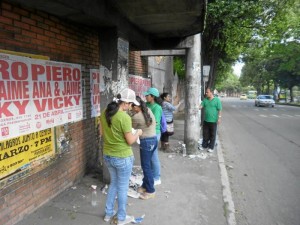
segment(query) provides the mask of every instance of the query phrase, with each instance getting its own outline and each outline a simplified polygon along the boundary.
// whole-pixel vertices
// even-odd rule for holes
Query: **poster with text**
[[[70,122],[74,122],[82,119],[83,115],[81,77],[81,66],[77,64],[73,64],[53,61],[34,59],[31,58],[0,53],[0,141],[11,138],[16,137]]]
[[[39,131],[18,137],[1,141],[0,142],[0,180],[11,174],[24,170],[30,167],[31,168],[38,164],[41,159],[45,160],[49,158],[54,156],[55,152],[54,143],[54,128],[50,128],[48,129]]]
[[[100,116],[101,111],[100,110],[100,85],[101,83],[100,70],[96,69],[90,69],[90,81],[91,99],[91,115],[92,119],[94,117]]]
[[[145,99],[143,93],[147,91],[151,86],[151,79],[147,78],[143,78],[139,76],[133,75],[129,75],[129,79],[128,84],[129,88],[135,91],[136,95],[142,97],[140,98]]]

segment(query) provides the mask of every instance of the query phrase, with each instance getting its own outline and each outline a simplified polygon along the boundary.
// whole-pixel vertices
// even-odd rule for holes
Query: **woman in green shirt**
[[[107,107],[100,117],[101,127],[101,134],[103,137],[104,147],[103,145],[104,161],[108,168],[111,180],[107,196],[105,210],[105,215],[104,220],[108,222],[114,216],[114,205],[117,196],[118,206],[117,217],[118,221],[117,225],[121,225],[129,223],[133,221],[134,217],[126,215],[127,196],[129,181],[133,165],[134,158],[131,146],[138,138],[142,134],[142,130],[138,129],[136,133],[132,135],[132,124],[130,116],[126,112],[132,103],[139,106],[139,104],[136,100],[136,96],[134,91],[128,88],[124,88],[120,93]]]

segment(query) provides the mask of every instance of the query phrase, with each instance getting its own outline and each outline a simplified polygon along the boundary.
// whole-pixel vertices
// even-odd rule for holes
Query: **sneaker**
[[[215,150],[212,149],[208,149],[207,152],[211,153]]]
[[[130,216],[126,215],[126,217],[124,221],[119,221],[118,219],[117,225],[124,225],[130,223],[134,221],[134,217],[132,216]]]
[[[162,184],[161,183],[161,179],[157,180],[154,180],[154,186]]]
[[[154,193],[150,193],[144,192],[146,193],[141,194],[139,198],[145,200],[147,200],[155,197],[155,191]]]
[[[137,190],[137,192],[141,194],[147,191],[146,190],[146,189],[142,187],[139,187]]]
[[[116,214],[116,212],[114,209],[113,214],[112,216],[106,215],[105,214],[104,220],[105,222],[109,222]]]
[[[198,150],[203,151],[207,151],[208,148],[207,147],[205,148],[201,146],[199,147],[198,145]]]

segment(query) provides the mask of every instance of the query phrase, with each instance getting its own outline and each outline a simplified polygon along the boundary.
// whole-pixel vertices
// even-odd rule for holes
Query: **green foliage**
[[[253,85],[259,93],[272,93],[272,90],[279,86],[282,88],[286,88],[291,89],[295,86],[300,84],[300,44],[295,41],[290,42],[274,43],[268,48],[254,48],[249,51],[245,61],[245,65],[242,72],[240,79],[242,86]]]
[[[245,1],[235,0],[228,1],[220,0],[214,0],[209,2],[207,10],[207,20],[206,28],[203,34],[203,46],[204,64],[211,65],[211,72],[210,76],[211,84],[215,82],[218,84],[227,78],[224,75],[228,73],[232,64],[242,55],[243,60],[247,65],[244,70],[245,75],[240,79],[242,85],[253,85],[257,89],[270,88],[274,82],[275,71],[266,70],[266,61],[275,49],[275,44],[282,44],[297,39],[300,35],[299,0],[243,0]],[[286,57],[285,63],[282,61],[280,68],[276,71],[292,71],[289,69],[297,67],[297,57]],[[295,73],[298,70],[294,69]]]
[[[173,59],[173,71],[178,73],[177,74],[179,79],[184,79],[185,77],[185,73],[186,73],[185,69],[185,65],[184,61],[185,62],[183,57],[175,56]]]
[[[216,84],[216,89],[221,92],[225,92],[230,93],[240,92],[241,90],[241,86],[238,77],[232,73],[227,73],[226,80],[223,81],[223,82]]]

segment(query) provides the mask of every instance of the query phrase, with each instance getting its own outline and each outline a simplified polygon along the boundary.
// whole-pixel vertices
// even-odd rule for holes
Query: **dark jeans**
[[[165,132],[161,134],[161,139],[159,139],[163,142],[169,142],[169,136],[167,132]]]
[[[151,160],[155,150],[156,150],[158,145],[157,136],[153,136],[155,137],[152,137],[140,139],[140,152],[141,166],[144,174],[142,187],[146,189],[146,192],[151,193],[155,192],[154,185],[154,179],[152,171]]]
[[[204,121],[203,124],[203,138],[202,147],[204,148],[208,148],[213,150],[214,148],[216,139],[217,123],[209,122]]]

